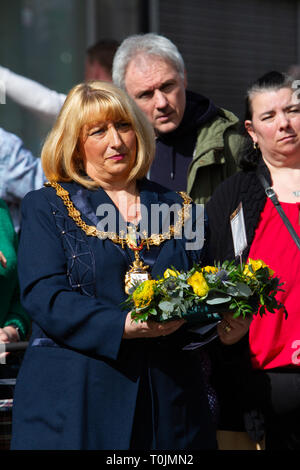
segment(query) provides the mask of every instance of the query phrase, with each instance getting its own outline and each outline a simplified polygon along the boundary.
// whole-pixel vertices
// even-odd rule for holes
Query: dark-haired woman
[[[224,367],[224,380],[219,384],[221,405],[221,420],[227,424],[229,419],[236,431],[241,424],[237,418],[249,416],[249,412],[255,408],[263,411],[265,423],[266,449],[300,449],[300,305],[299,301],[300,283],[300,251],[273,203],[266,193],[260,178],[264,177],[267,186],[272,188],[295,231],[300,237],[300,108],[297,91],[293,87],[293,81],[279,72],[270,72],[255,82],[248,92],[245,127],[248,148],[240,162],[242,170],[219,186],[207,206],[210,228],[210,250],[215,260],[235,259],[235,254],[230,221],[230,217],[242,202],[247,240],[247,246],[242,255],[244,262],[249,257],[253,259],[263,259],[284,283],[284,291],[277,294],[289,313],[287,320],[282,312],[255,317],[250,327],[248,342],[232,346],[233,360]],[[250,381],[247,372],[247,355],[251,366]],[[231,377],[235,384],[228,389]],[[247,391],[241,392],[241,386]]]

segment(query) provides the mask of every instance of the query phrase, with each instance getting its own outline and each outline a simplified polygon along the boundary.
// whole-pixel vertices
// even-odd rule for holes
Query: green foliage
[[[274,313],[280,309],[287,316],[286,307],[276,299],[277,292],[282,290],[280,281],[262,260],[250,260],[247,264],[237,265],[233,262],[226,261],[212,266],[206,266],[194,265],[192,269],[186,272],[178,272],[173,267],[165,271],[164,276],[154,281],[145,281],[129,295],[123,306],[131,310],[132,319],[136,321],[146,321],[150,318],[156,321],[166,321],[176,318],[186,318],[200,312],[209,316],[213,312],[232,311],[235,318],[240,316],[244,318],[250,315],[263,315],[269,312]],[[149,282],[153,288],[149,297]],[[147,297],[147,305],[144,304]],[[138,296],[134,294],[138,292]]]

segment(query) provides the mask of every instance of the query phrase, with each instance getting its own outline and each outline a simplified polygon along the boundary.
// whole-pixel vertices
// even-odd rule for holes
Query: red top
[[[285,290],[277,294],[277,298],[285,305],[288,313],[287,320],[281,310],[274,314],[268,313],[262,317],[258,314],[251,323],[249,337],[253,368],[266,369],[288,366],[300,366],[300,252],[271,201],[268,198],[261,216],[250,250],[249,257],[253,259],[262,259],[285,284],[281,287]],[[299,217],[300,203],[280,203],[283,209],[299,236],[300,232]]]

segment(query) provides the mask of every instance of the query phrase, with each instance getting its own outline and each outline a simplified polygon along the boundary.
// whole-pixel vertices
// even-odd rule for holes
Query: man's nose
[[[168,105],[168,101],[164,93],[159,90],[156,90],[155,96],[156,102],[155,100],[156,108],[164,108]]]

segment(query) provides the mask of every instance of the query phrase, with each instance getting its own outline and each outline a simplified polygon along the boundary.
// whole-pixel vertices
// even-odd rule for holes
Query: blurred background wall
[[[85,49],[98,40],[108,38],[121,41],[130,34],[153,31],[167,36],[176,43],[184,57],[188,74],[188,87],[212,98],[216,104],[231,110],[243,118],[244,92],[250,82],[266,71],[273,69],[285,71],[293,64],[300,63],[300,0],[209,0],[131,0],[2,0],[0,4],[0,64],[18,73],[33,79],[57,91],[65,93],[75,84],[83,80]],[[25,110],[7,98],[5,104],[0,104],[0,126],[19,135],[33,152],[38,156],[44,138],[52,124]]]

